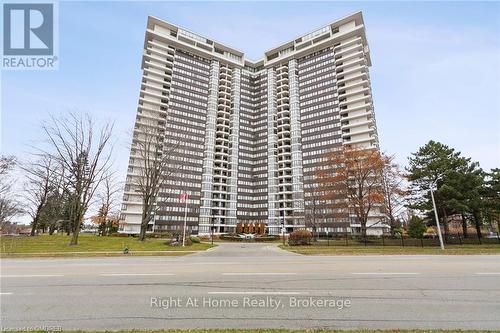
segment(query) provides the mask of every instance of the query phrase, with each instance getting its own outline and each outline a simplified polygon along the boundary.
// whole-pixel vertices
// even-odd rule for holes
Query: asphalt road
[[[4,259],[1,263],[1,325],[3,330],[17,328],[107,329],[220,328],[402,328],[500,329],[500,255],[459,256],[304,256],[283,251],[271,244],[236,244],[226,243],[204,253],[181,257],[76,258],[72,259]]]

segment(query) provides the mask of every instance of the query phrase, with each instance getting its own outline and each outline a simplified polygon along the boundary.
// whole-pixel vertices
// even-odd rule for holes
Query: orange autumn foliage
[[[315,176],[320,185],[323,195],[326,200],[333,200],[335,208],[343,207],[347,211],[349,215],[354,215],[357,219],[361,226],[362,236],[366,235],[367,222],[370,211],[376,206],[384,203],[384,193],[382,183],[382,174],[385,166],[391,162],[390,158],[380,153],[378,149],[363,149],[346,146],[340,150],[332,152],[326,155],[326,159],[318,169]]]

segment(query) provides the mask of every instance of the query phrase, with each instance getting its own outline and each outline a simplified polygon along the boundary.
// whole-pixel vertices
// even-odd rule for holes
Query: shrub
[[[288,244],[292,246],[303,245],[310,245],[313,237],[311,232],[305,229],[300,229],[302,230],[296,230],[294,231],[289,235]]]
[[[196,236],[190,236],[189,240],[190,239],[192,243],[200,243],[200,239]]]
[[[182,239],[180,236],[179,239],[172,239],[165,242],[165,245],[172,246],[182,246]],[[185,242],[185,246],[191,246],[193,243],[190,238],[186,238]]]
[[[154,233],[150,233],[146,234],[146,237],[149,238],[172,238],[172,234],[168,232],[152,232]]]
[[[110,234],[110,236],[115,237],[129,237],[129,234],[124,233],[120,233],[117,232]]]
[[[236,241],[245,241],[245,238],[240,237],[239,235],[233,234],[223,234],[218,237],[223,240]]]
[[[257,242],[274,241],[279,239],[281,237],[277,235],[260,235],[258,236],[257,236],[253,239]]]
[[[420,218],[416,216],[412,216],[412,217],[408,225],[407,230],[408,235],[412,238],[419,238],[417,239],[423,238],[425,232],[426,232],[427,228],[424,222]]]

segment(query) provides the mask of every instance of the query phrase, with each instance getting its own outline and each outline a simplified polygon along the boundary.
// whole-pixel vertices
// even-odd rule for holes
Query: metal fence
[[[314,240],[321,241],[324,245],[341,246],[398,246],[403,247],[407,246],[428,247],[439,247],[439,241],[438,237],[426,237],[419,239],[400,235],[396,236],[382,235],[384,236],[369,236],[363,237],[360,235],[354,235],[347,233],[335,233],[333,234],[319,233],[314,234]],[[490,235],[479,238],[476,234],[465,237],[463,234],[448,234],[447,237],[443,237],[444,243],[448,245],[470,245],[493,244],[500,245],[500,237],[497,235]]]

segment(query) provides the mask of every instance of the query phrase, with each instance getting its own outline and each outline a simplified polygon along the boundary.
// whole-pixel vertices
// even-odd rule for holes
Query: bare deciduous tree
[[[321,222],[325,225],[324,201],[324,196],[322,195],[321,188],[318,183],[313,183],[310,187],[311,191],[308,199],[309,203],[306,207],[305,212],[305,224],[307,227],[311,227],[314,237],[316,237],[318,228],[322,225]]]
[[[9,172],[13,169],[16,164],[16,158],[13,156],[8,156],[0,155],[0,195],[2,195],[9,191],[12,185],[7,176]]]
[[[22,166],[22,169],[25,173],[27,180],[25,187],[25,194],[24,196],[28,205],[27,213],[31,216],[32,220],[31,225],[31,236],[35,235],[43,209],[45,208],[49,199],[58,189],[58,182],[59,178],[57,169],[60,167],[54,158],[49,155],[43,155],[36,161],[27,163],[26,165]]]
[[[405,188],[405,179],[399,166],[399,165],[393,162],[394,157],[387,157],[386,164],[382,171],[381,179],[383,188],[384,200],[383,204],[384,212],[389,220],[389,224],[391,228],[391,234],[394,236],[395,229],[398,223],[398,216],[402,213],[405,208],[405,204],[407,191]]]
[[[146,236],[147,226],[154,216],[156,203],[159,191],[171,176],[180,172],[183,166],[182,154],[178,154],[182,138],[180,138],[172,142],[164,142],[164,138],[163,131],[153,126],[143,126],[140,132],[135,132],[132,147],[132,154],[137,156],[137,163],[133,166],[133,170],[138,170],[132,177],[130,183],[135,191],[140,196],[142,203],[141,225],[139,237],[139,240],[144,241]]]
[[[16,164],[16,160],[14,156],[7,156],[1,155],[0,158],[0,227],[1,229],[5,223],[10,222],[11,218],[21,213],[22,211],[17,200],[11,196],[12,181],[9,178],[8,174],[13,169]]]
[[[113,173],[108,173],[110,174],[106,175],[102,183],[102,189],[98,195],[99,199],[99,210],[98,215],[93,219],[99,226],[99,234],[102,236],[106,236],[108,233],[108,225],[110,221],[110,216],[114,219],[118,214],[117,209],[119,200],[118,195],[122,189],[120,185],[117,181]]]
[[[5,223],[10,222],[11,218],[21,213],[22,213],[22,210],[19,206],[18,202],[10,198],[2,197],[0,197],[0,229]]]
[[[111,155],[112,149],[110,141],[113,127],[109,122],[96,131],[96,125],[89,114],[81,115],[72,113],[67,117],[51,117],[50,121],[42,125],[48,140],[49,149],[43,152],[49,155],[60,164],[64,170],[67,183],[66,187],[71,199],[70,208],[70,217],[72,237],[69,245],[77,245],[78,237],[83,219],[91,202],[98,189],[108,173],[111,163]]]

